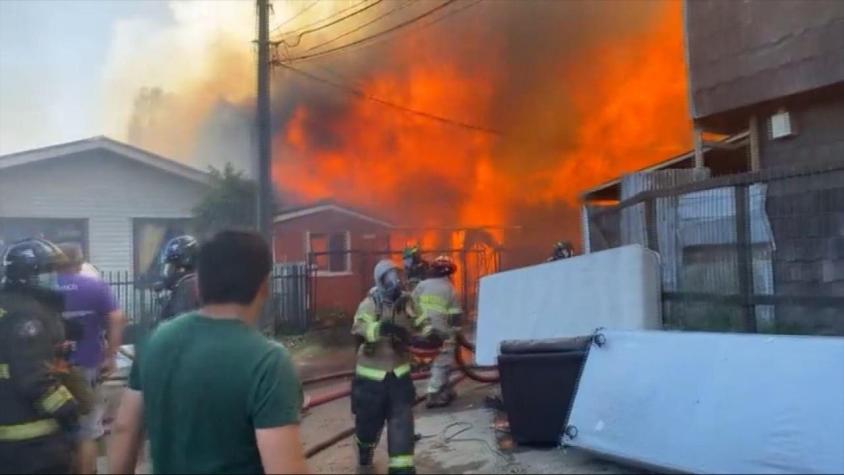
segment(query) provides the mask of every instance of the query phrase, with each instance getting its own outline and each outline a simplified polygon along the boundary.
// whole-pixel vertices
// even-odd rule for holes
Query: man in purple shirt
[[[96,277],[80,274],[83,261],[81,249],[78,245],[67,244],[59,246],[68,259],[68,265],[59,272],[58,283],[60,292],[64,295],[65,310],[63,314],[68,332],[77,335],[69,361],[82,373],[95,394],[95,404],[90,413],[83,415],[80,420],[78,465],[76,473],[87,474],[96,472],[97,446],[96,442],[104,433],[102,419],[105,408],[105,402],[99,389],[99,379],[115,369],[115,357],[121,343],[123,326],[123,316],[114,299],[108,284]]]

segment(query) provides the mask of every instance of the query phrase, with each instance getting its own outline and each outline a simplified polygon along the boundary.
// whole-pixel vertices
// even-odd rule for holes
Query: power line
[[[270,31],[270,35],[271,34],[280,29],[305,13],[319,3],[319,0],[315,0],[310,4],[305,7],[277,26]]]
[[[273,42],[276,45],[283,45],[287,47],[294,47],[298,46],[305,35],[316,32],[334,25],[359,14],[381,3],[384,0],[375,0],[374,2],[364,7],[349,14],[332,21],[324,25],[315,28],[302,31],[296,35],[296,41],[292,43],[287,42],[287,40],[283,39]]]
[[[310,54],[304,54],[297,56],[286,58],[284,62],[292,62],[306,60],[332,54],[370,41],[387,35],[412,24],[435,13],[440,10],[457,1],[458,0],[447,0],[447,1],[415,17],[405,21],[395,26],[359,40],[326,50],[320,51]],[[425,25],[429,26],[453,14],[475,5],[481,1],[477,0],[475,2]]]
[[[347,36],[353,34],[382,19],[409,6],[413,2],[408,1],[392,9],[353,29],[339,35],[333,38],[311,47],[305,50],[307,52],[317,49]]]
[[[345,92],[355,96],[361,99],[367,100],[407,113],[452,126],[496,136],[503,135],[500,131],[486,127],[467,123],[427,112],[409,108],[368,94],[364,92],[313,74],[284,63],[278,62],[275,64],[302,76]]]
[[[282,34],[282,37],[295,35],[297,33],[306,29],[311,28],[335,17],[366,3],[371,0],[363,0],[343,9],[337,11],[325,17],[313,22],[291,31]]]

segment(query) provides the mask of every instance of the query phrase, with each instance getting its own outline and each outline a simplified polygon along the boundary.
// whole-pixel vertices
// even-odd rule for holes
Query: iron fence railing
[[[672,329],[839,335],[844,335],[844,161],[764,171],[706,179],[668,188],[643,191],[610,206],[587,206],[588,238],[591,252],[636,242],[660,253],[664,326]]]
[[[307,330],[310,324],[311,295],[310,288],[310,274],[305,263],[295,264],[276,264],[273,269],[270,284],[271,296],[265,308],[261,323],[262,328],[265,332],[276,335],[283,333],[301,333]],[[148,328],[158,319],[165,298],[154,289],[149,281],[135,280],[129,271],[107,271],[101,273],[102,279],[109,285],[117,305],[124,313],[129,324],[138,325]]]

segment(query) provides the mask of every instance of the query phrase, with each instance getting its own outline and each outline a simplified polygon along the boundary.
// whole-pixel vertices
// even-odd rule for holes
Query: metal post
[[[759,158],[760,148],[759,125],[758,116],[752,115],[749,122],[750,168],[751,171],[758,171],[760,168],[760,156]]]
[[[734,188],[735,198],[736,240],[737,252],[737,264],[739,292],[742,302],[741,306],[745,332],[756,333],[757,329],[755,310],[753,299],[754,290],[753,279],[753,269],[752,240],[750,222],[749,195],[749,185],[739,185]]]
[[[702,128],[696,124],[693,131],[694,153],[694,160],[695,168],[699,169],[704,167],[703,143],[702,136]]]
[[[274,204],[271,177],[271,169],[272,151],[271,147],[270,96],[269,71],[270,66],[269,41],[269,0],[257,0],[258,26],[257,84],[256,122],[258,131],[258,164],[257,171],[259,187],[257,199],[257,227],[268,243],[272,243],[272,216]]]

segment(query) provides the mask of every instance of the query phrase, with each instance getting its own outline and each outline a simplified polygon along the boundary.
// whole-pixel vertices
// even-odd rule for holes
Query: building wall
[[[768,0],[732,1],[716,0],[685,0],[685,23],[693,118],[698,119],[776,98],[803,92],[844,81],[844,3],[839,0],[816,0],[810,1]]]
[[[348,232],[350,236],[351,263],[349,274],[317,276],[315,284],[317,318],[326,313],[341,312],[348,316],[353,315],[359,303],[372,284],[372,273],[376,258],[375,254],[389,249],[389,231],[384,226],[332,210],[321,212],[277,223],[274,228],[274,248],[276,262],[302,262],[307,260],[307,243],[308,233],[331,233]]]
[[[88,234],[91,262],[104,271],[133,271],[133,218],[190,218],[192,208],[201,199],[206,186],[135,162],[107,151],[94,151],[6,169],[0,175],[0,217],[49,218],[82,218],[88,220]]]
[[[761,121],[760,134],[760,165],[764,168],[815,163],[839,162],[844,161],[844,89],[841,95],[832,95],[810,101],[793,101],[783,103],[791,116],[797,132],[796,136],[774,140],[770,138],[769,121]]]

